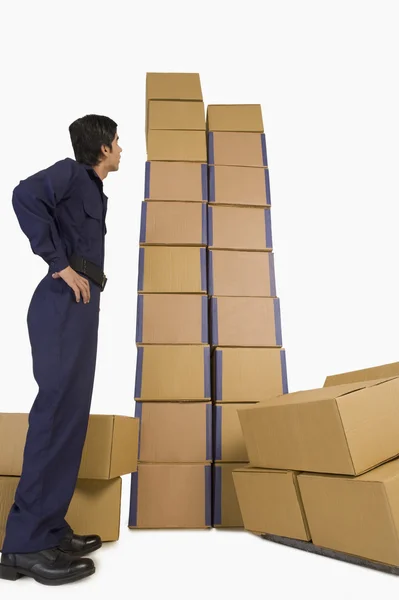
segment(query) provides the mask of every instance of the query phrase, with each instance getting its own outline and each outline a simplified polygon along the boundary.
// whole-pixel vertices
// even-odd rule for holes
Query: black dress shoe
[[[80,536],[70,532],[63,538],[58,547],[63,552],[72,557],[80,557],[99,549],[102,545],[102,539],[97,535]]]
[[[47,585],[60,585],[77,581],[91,575],[95,572],[95,567],[92,560],[86,558],[76,559],[67,555],[56,548],[53,548],[34,553],[26,553],[2,554],[0,562],[0,579],[4,579],[14,581],[23,576],[31,577],[39,583]]]

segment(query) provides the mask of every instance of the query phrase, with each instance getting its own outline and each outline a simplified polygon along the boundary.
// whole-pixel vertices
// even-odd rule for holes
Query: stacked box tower
[[[132,474],[129,528],[203,528],[212,526],[211,511],[212,410],[211,400],[206,253],[207,241],[207,162],[205,114],[199,75],[194,73],[148,73],[146,84],[146,126],[147,160],[145,167],[145,191],[141,214],[136,334],[137,356],[135,389],[136,415],[140,420],[139,455],[138,471]]]
[[[212,394],[214,417],[213,492],[213,525],[217,527],[238,527],[243,525],[236,497],[232,475],[233,470],[248,463],[248,459],[237,411],[248,403],[256,403],[271,396],[288,392],[285,351],[282,342],[280,303],[276,293],[272,236],[270,182],[263,119],[260,105],[209,105],[207,113],[209,201],[208,212],[208,291],[210,298],[210,310],[212,361]]]

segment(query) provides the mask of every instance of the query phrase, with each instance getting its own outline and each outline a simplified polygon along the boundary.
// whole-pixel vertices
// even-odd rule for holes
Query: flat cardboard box
[[[211,508],[211,488],[212,480],[211,465],[191,464],[139,464],[138,471],[132,475],[129,520],[129,529],[166,529],[173,528],[202,529],[211,527],[212,523]]]
[[[257,404],[253,408],[239,410],[239,416],[251,465],[257,467],[338,474],[359,475],[399,455],[399,412],[398,408],[399,378],[355,383],[298,392],[275,397]]]
[[[268,168],[224,166],[209,166],[209,201],[218,205],[234,205],[271,207],[270,181]]]
[[[254,297],[277,297],[274,259],[274,252],[237,251],[225,250],[208,250],[208,289],[209,295],[221,296]]]
[[[211,297],[211,309],[212,345],[230,347],[282,347],[282,334],[279,298],[235,297]]]
[[[233,474],[234,470],[244,466],[243,463],[225,463],[223,464],[214,464],[213,469],[213,526],[219,528],[243,528],[243,522],[235,488],[233,478]]]
[[[146,75],[146,97],[147,101],[152,100],[183,100],[202,101],[203,97],[202,93],[199,73],[186,73],[164,72],[160,73],[154,72],[148,72]]]
[[[205,131],[206,127],[205,120],[205,116],[204,103],[200,101],[195,102],[191,101],[173,101],[169,100],[163,101],[157,100],[149,101],[148,128],[156,130],[192,130]]]
[[[332,386],[359,381],[365,381],[399,376],[399,362],[382,365],[343,373],[327,376],[324,385],[324,387]]]
[[[138,439],[139,421],[135,418],[126,416],[90,414],[88,428],[78,477],[82,479],[112,479],[118,476],[131,473],[137,469],[138,451]],[[23,454],[28,428],[28,413],[0,413],[0,475],[9,476],[20,476],[22,471]]]
[[[208,244],[209,248],[229,250],[244,250],[271,251],[273,247],[271,216],[271,208],[237,207],[208,205]]]
[[[208,168],[206,163],[147,161],[145,165],[145,180],[144,199],[152,201],[167,201],[208,202]]]
[[[268,162],[267,155],[265,134],[261,133],[233,132],[210,132],[208,135],[208,164],[216,166],[218,165],[252,167],[268,167]]]
[[[94,532],[100,536],[104,542],[119,540],[120,525],[122,480],[119,476],[107,481],[78,479],[76,487],[66,517],[67,521],[77,535],[86,535],[90,532]],[[19,477],[10,477],[0,476],[0,548],[2,547],[5,535],[5,530],[9,512],[12,506],[19,479]]]
[[[147,246],[139,248],[138,283],[138,291],[145,293],[189,293],[207,294],[206,248],[200,247]]]
[[[286,357],[286,349],[272,348],[224,348],[216,347],[212,357],[213,381],[213,397],[216,402],[228,403],[259,402],[268,398],[288,393],[288,387]]]
[[[136,339],[136,344],[209,344],[208,317],[208,297],[204,295],[192,294],[139,294],[137,298]]]
[[[225,105],[208,105],[207,112],[207,122],[208,130],[212,132],[256,132],[263,133],[264,129],[261,106],[260,104],[229,104]]]
[[[207,205],[204,203],[180,202],[149,202],[143,201],[141,211],[140,240],[140,245],[192,246],[207,246]]]
[[[254,533],[269,534],[308,541],[311,539],[304,509],[298,486],[297,476],[294,472],[281,470],[275,471],[246,467],[239,467],[233,473],[233,478],[245,529]]]
[[[147,345],[137,347],[137,361],[135,381],[135,400],[148,401],[202,401],[211,399],[210,378],[210,346],[192,345]]]
[[[204,131],[166,130],[148,130],[147,157],[147,161],[170,161],[207,162],[207,157],[206,133]]]
[[[136,402],[135,416],[140,419],[139,456],[140,463],[205,463],[212,460],[212,403],[198,402],[188,403]]]
[[[248,454],[246,448],[241,426],[237,410],[244,408],[249,404],[226,404],[214,405],[214,420],[215,436],[214,459],[217,462],[248,462]]]
[[[394,460],[358,477],[351,477],[299,474],[298,481],[313,543],[320,546],[386,564],[399,566],[399,460]]]

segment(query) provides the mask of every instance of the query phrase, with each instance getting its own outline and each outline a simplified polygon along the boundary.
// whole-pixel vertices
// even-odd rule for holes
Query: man
[[[99,548],[102,543],[98,535],[76,536],[65,519],[76,484],[88,424],[96,362],[100,294],[106,282],[104,272],[104,242],[106,227],[107,198],[103,192],[103,181],[109,172],[118,171],[122,149],[118,143],[117,123],[105,116],[88,115],[71,123],[69,130],[76,160],[66,158],[20,182],[13,192],[13,206],[21,228],[28,238],[33,252],[43,258],[50,268],[34,292],[28,311],[28,329],[32,349],[33,371],[39,390],[29,415],[29,425],[24,453],[22,473],[8,519],[0,563],[0,578],[14,580],[26,574],[42,584],[57,585],[81,579],[95,573],[94,561],[82,556]]]

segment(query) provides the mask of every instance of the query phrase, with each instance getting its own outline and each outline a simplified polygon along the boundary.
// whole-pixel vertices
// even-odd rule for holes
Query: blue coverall
[[[99,317],[100,288],[90,280],[90,303],[77,302],[73,291],[62,278],[52,279],[52,273],[60,271],[68,266],[68,259],[74,253],[104,268],[104,244],[106,229],[107,198],[103,192],[103,182],[92,167],[67,158],[24,180],[14,189],[12,203],[21,228],[28,238],[34,253],[42,257],[50,268],[34,292],[28,311],[27,320],[33,360],[33,373],[39,389],[29,415],[29,425],[24,453],[22,473],[7,523],[2,552],[7,553],[35,552],[56,546],[70,529],[65,518],[76,484],[88,423],[95,371]]]

